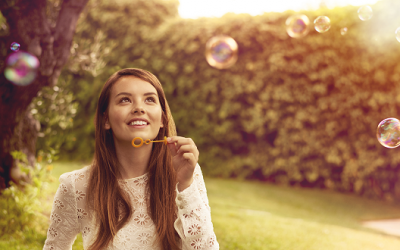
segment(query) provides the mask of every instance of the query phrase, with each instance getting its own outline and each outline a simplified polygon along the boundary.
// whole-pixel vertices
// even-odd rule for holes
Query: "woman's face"
[[[111,90],[111,94],[108,109],[108,115],[106,119],[105,128],[107,130],[111,128],[113,132],[114,140],[121,143],[127,142],[131,142],[133,138],[140,137],[144,140],[149,139],[155,139],[158,134],[161,127],[163,127],[162,120],[162,110],[157,92],[153,85],[143,80],[133,76],[127,76],[119,79],[113,86]],[[144,120],[148,123],[144,125],[131,122],[136,120]]]

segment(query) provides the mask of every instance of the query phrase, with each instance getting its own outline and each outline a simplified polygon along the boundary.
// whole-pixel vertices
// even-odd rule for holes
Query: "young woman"
[[[177,136],[174,122],[160,82],[153,74],[144,70],[130,68],[118,71],[109,78],[103,87],[98,103],[95,118],[95,151],[93,163],[85,168],[61,175],[59,187],[55,196],[47,238],[44,249],[70,249],[78,233],[82,233],[84,249],[96,250],[101,249],[183,249],[220,249],[214,233],[204,180],[198,161],[199,152],[192,139]],[[163,140],[166,136],[169,143],[151,142],[140,147],[133,147],[132,140],[136,137],[154,140]],[[141,144],[138,139],[135,144]]]

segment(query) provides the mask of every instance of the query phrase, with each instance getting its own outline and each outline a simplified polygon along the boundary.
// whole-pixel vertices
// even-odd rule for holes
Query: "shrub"
[[[0,225],[0,240],[15,239],[24,240],[27,235],[31,237],[45,237],[48,224],[48,216],[44,215],[44,212],[49,213],[44,209],[48,208],[41,201],[46,194],[45,190],[48,184],[49,176],[52,166],[38,162],[34,167],[29,166],[25,154],[19,151],[12,152],[12,156],[19,161],[19,167],[27,176],[31,177],[29,183],[24,183],[20,186],[10,181],[10,187],[2,191],[0,198],[0,212],[1,216]]]

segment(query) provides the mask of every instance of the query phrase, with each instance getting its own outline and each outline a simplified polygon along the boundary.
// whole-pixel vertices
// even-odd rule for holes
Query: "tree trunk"
[[[40,125],[32,116],[28,107],[32,100],[44,86],[54,86],[70,54],[70,49],[78,18],[88,0],[63,0],[56,24],[52,26],[49,19],[46,15],[46,0],[15,0],[0,4],[0,10],[8,23],[9,33],[2,42],[9,49],[11,42],[18,42],[21,46],[21,50],[26,51],[38,58],[40,63],[36,79],[27,86],[18,86],[11,83],[1,74],[0,81],[0,190],[6,188],[11,180],[18,183],[25,178],[18,168],[17,163],[9,154],[16,149],[25,153],[31,166],[35,163],[35,146]],[[1,56],[1,61],[5,62],[5,57]],[[7,55],[13,52],[8,49]],[[6,65],[2,65],[3,72]]]

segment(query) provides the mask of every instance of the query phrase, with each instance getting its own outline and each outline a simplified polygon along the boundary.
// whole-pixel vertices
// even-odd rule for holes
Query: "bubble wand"
[[[165,145],[167,145],[167,138],[165,135],[164,140],[151,141],[150,139],[144,140],[143,139],[139,137],[135,137],[132,141],[132,146],[136,148],[142,147],[143,143],[148,144],[150,144],[150,142],[164,142]],[[135,144],[136,139],[141,141],[140,144]]]

